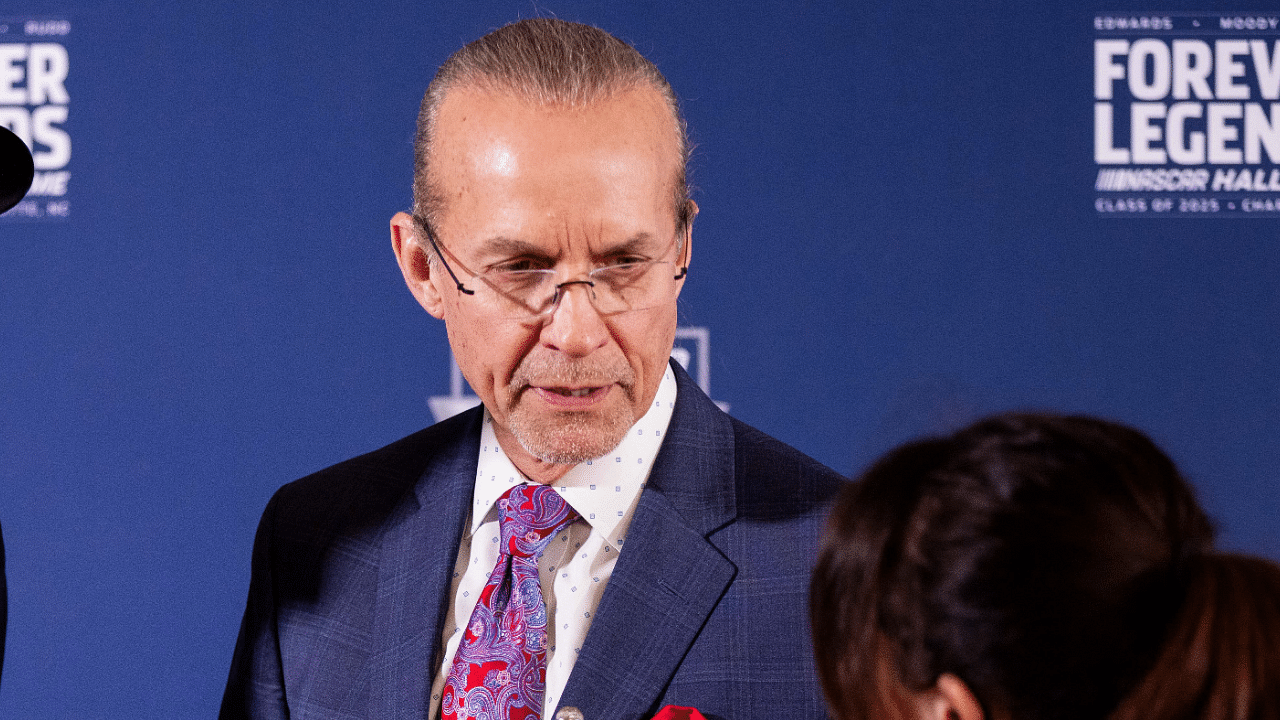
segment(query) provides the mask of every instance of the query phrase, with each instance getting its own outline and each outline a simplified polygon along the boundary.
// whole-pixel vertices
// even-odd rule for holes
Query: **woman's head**
[[[841,720],[892,717],[913,711],[912,703],[958,687],[989,716],[1031,719],[1104,717],[1151,668],[1184,596],[1183,575],[1212,544],[1212,526],[1170,459],[1142,434],[1123,426],[1090,418],[1011,413],[984,420],[949,437],[915,442],[888,454],[846,490],[833,514],[812,583],[811,610],[818,665],[829,701]]]

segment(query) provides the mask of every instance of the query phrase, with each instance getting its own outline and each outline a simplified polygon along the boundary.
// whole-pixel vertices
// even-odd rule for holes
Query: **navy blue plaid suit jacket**
[[[735,720],[826,717],[810,651],[806,602],[808,577],[826,509],[843,478],[808,457],[721,412],[674,362],[679,388],[671,424],[633,518],[628,537],[559,704],[579,707],[588,720],[639,720],[669,704],[696,707],[708,716]],[[450,602],[451,578],[477,468],[481,413],[476,408],[380,449],[283,486],[269,502],[256,536],[248,602],[222,706],[222,720],[331,719],[426,720],[431,686],[440,661],[442,624]]]

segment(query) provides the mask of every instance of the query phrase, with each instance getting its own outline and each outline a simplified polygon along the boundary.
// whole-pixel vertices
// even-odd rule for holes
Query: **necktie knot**
[[[535,560],[540,557],[553,536],[576,519],[578,515],[556,491],[546,485],[517,485],[502,496],[499,501],[501,540],[500,553],[514,557]]]

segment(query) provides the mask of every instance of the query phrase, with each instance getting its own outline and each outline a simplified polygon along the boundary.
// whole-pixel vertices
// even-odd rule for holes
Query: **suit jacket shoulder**
[[[426,428],[376,450],[344,461],[282,486],[269,502],[270,513],[276,532],[296,535],[298,540],[323,545],[325,540],[339,535],[374,538],[396,506],[415,494],[418,484],[432,475],[428,471],[468,457],[473,465],[478,452],[480,411],[475,409]]]
[[[813,512],[816,506],[825,510],[826,504],[846,481],[843,476],[794,448],[741,421],[731,419],[735,437],[735,467],[737,482],[739,511],[743,517],[760,520],[781,519],[795,515]]]

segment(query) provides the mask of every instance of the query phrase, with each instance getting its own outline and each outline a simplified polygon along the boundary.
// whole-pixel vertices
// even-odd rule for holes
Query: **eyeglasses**
[[[580,285],[585,288],[594,308],[602,315],[611,315],[629,311],[649,309],[666,301],[675,287],[673,283],[687,276],[687,266],[679,266],[674,261],[631,259],[597,268],[587,273],[585,278],[556,282],[560,273],[554,269],[498,268],[482,273],[474,273],[437,240],[429,224],[420,217],[414,216],[415,223],[426,237],[460,292],[472,296],[508,318],[518,320],[536,320],[550,315],[569,286]],[[446,255],[465,272],[471,275],[475,289],[466,287],[451,267]]]

